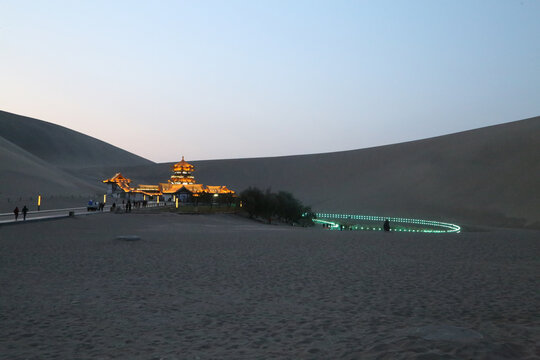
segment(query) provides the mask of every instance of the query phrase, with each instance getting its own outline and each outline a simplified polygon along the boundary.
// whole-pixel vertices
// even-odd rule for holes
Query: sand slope
[[[74,195],[85,198],[75,200],[75,204],[84,205],[90,195],[103,193],[103,185],[93,179],[84,179],[78,172],[78,168],[91,166],[95,167],[108,166],[152,164],[152,162],[101,141],[61,126],[30,118],[0,111],[0,200],[0,211],[11,211],[13,207],[33,204],[38,193],[48,200],[44,202],[50,207],[54,205],[50,202],[51,197],[57,199],[59,195],[66,196],[65,201],[55,202],[59,206],[67,206]]]
[[[152,164],[152,162],[102,141],[64,127],[43,121],[6,112],[0,111],[0,136],[30,153],[53,165],[61,168],[74,169],[91,166],[118,165],[145,165]]]
[[[32,196],[34,197],[38,194],[83,194],[97,192],[101,192],[101,186],[92,182],[86,182],[66,172],[28,152],[16,145],[1,137],[0,138],[0,183],[2,186],[0,192],[0,198],[11,198]]]
[[[540,227],[540,117],[417,141],[352,151],[297,156],[207,161],[192,162],[196,167],[196,180],[206,184],[224,184],[236,190],[242,190],[250,186],[290,191],[317,210],[444,219],[466,224],[523,227]],[[124,169],[125,175],[138,181],[150,183],[166,180],[170,175],[170,164],[158,164],[147,167]]]
[[[529,119],[417,141],[352,151],[281,157],[201,161],[191,161],[196,167],[196,180],[207,185],[226,185],[238,192],[250,186],[289,191],[316,210],[394,216],[419,217],[457,222],[461,224],[540,228],[540,116]],[[156,184],[169,179],[172,164],[155,164],[100,141],[58,126],[0,111],[0,136],[22,149],[23,153],[9,155],[2,149],[4,165],[0,180],[4,185],[19,182],[24,172],[17,157],[32,155],[58,168],[68,172],[90,186],[100,186],[98,192],[106,190],[100,181],[120,171],[137,183]],[[57,181],[58,175],[51,174],[34,180],[36,184]],[[34,187],[20,185],[21,191],[32,192]],[[37,174],[46,174],[39,167],[35,167]],[[71,178],[65,178],[68,182],[75,183]]]

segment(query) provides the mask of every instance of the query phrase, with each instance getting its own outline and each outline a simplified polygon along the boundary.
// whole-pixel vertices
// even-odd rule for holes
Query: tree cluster
[[[255,187],[249,187],[240,194],[240,198],[243,207],[248,213],[251,218],[258,217],[268,220],[271,224],[272,218],[276,218],[284,222],[291,223],[299,223],[303,220],[311,223],[312,212],[310,208],[305,206],[289,192],[281,191],[277,193],[272,193],[269,188],[265,192]]]

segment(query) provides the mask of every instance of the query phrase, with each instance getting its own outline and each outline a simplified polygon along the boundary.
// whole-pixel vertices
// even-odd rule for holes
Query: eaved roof
[[[141,184],[134,189],[134,192],[140,193],[151,196],[159,195],[163,195],[162,194],[158,185],[147,185]]]
[[[179,184],[161,183],[160,185],[162,193],[168,193],[170,194],[175,193],[179,191],[183,188],[192,193],[196,194],[201,193],[205,191],[204,185],[202,184]]]
[[[119,182],[126,183],[130,183],[131,181],[130,179],[126,178],[119,172],[109,179],[103,180],[104,183],[121,183]]]
[[[230,190],[225,186],[212,186],[208,185],[206,190],[208,193],[217,194],[223,194],[234,193],[234,191]]]
[[[125,192],[129,192],[133,190],[134,189],[130,188],[129,184],[131,181],[130,179],[126,178],[120,173],[116,173],[113,177],[109,179],[103,180],[104,183],[111,183],[115,184],[119,187]]]
[[[194,171],[194,166],[190,164],[184,160],[184,156],[182,156],[182,160],[179,162],[173,165],[173,170],[176,171],[185,171],[190,172]]]

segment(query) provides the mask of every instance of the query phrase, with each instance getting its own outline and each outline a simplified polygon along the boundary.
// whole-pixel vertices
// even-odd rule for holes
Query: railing
[[[377,225],[373,225],[374,222],[380,223],[388,220],[392,225],[390,231],[399,232],[412,232],[435,233],[458,233],[462,230],[459,225],[432,220],[380,216],[349,214],[322,213],[315,213],[315,219],[312,220],[316,223],[328,225],[332,229],[342,229],[345,223],[361,222],[358,225],[350,224],[346,226],[351,227],[355,230],[362,230],[381,231],[384,229]]]
[[[26,220],[30,221],[35,220],[59,218],[71,216],[96,214],[113,211],[116,212],[126,212],[127,203],[115,204],[115,210],[112,209],[112,205],[110,203],[101,211],[97,209],[90,211],[88,210],[88,206],[54,209],[28,211],[26,215]],[[144,211],[144,209],[167,208],[175,208],[177,203],[170,201],[146,201],[145,206],[140,203],[135,207],[133,201],[132,204],[131,211]],[[0,224],[15,223],[15,216],[13,212],[9,212],[7,213],[0,213]],[[20,208],[17,222],[23,221],[24,215]],[[179,208],[187,206],[197,206],[193,204],[187,204],[183,203],[179,204]],[[216,208],[221,208],[223,204],[212,204]],[[199,206],[203,207],[210,204],[204,204],[200,203]]]
[[[88,215],[92,214],[101,213],[101,211],[87,211],[87,207],[74,207],[70,208],[52,209],[42,210],[38,210],[28,211],[26,215],[26,220],[31,221],[47,219],[61,218],[66,217],[73,215]],[[0,224],[12,223],[15,222],[15,215],[12,211],[11,213],[0,213]],[[17,222],[22,222],[24,219],[24,214],[20,209]],[[109,211],[110,207],[106,207],[103,211]]]
[[[27,214],[38,214],[55,212],[66,211],[86,210],[88,208],[84,207],[73,207],[71,208],[54,209],[42,210],[37,211],[39,210],[28,211]],[[9,213],[0,213],[0,217],[7,216],[14,216],[14,215],[13,211]],[[20,210],[19,214],[23,214],[21,209],[18,209]]]
[[[96,210],[88,211],[88,206],[40,210],[27,211],[27,218],[28,220],[40,218],[40,219],[47,218],[64,217],[69,216],[71,211],[75,215],[92,214],[106,212],[110,212],[111,210],[112,204],[107,204],[102,211]],[[169,202],[164,202],[148,201],[145,206],[135,207],[132,204],[132,210],[138,210],[146,208],[167,207],[173,206],[176,204]],[[0,213],[0,223],[6,223],[15,221],[15,216],[13,212],[6,213]],[[126,211],[126,207],[127,203],[122,204],[116,204],[115,208],[122,212]],[[18,221],[22,220],[24,216],[21,209],[19,209]]]

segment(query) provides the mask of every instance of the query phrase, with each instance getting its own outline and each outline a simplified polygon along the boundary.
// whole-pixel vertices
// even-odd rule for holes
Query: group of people
[[[23,220],[26,220],[26,217],[29,210],[26,205],[22,208]],[[17,221],[20,212],[18,207],[16,207],[13,211],[13,212],[15,216],[15,221]]]
[[[110,210],[111,212],[122,211],[122,208],[126,213],[131,212],[132,208],[136,208],[146,207],[147,205],[147,201],[134,201],[128,200],[126,203],[124,199],[121,205],[119,204],[118,208],[121,210],[117,210],[117,206],[116,203],[113,203]]]
[[[123,199],[122,203],[124,207],[126,212],[131,212],[132,207],[133,208],[137,209],[142,207],[146,207],[147,206],[147,202],[146,200],[142,201],[134,201],[128,200],[126,204],[124,200]]]
[[[94,210],[97,211],[103,211],[105,206],[105,203],[103,202],[94,202],[93,200],[89,200],[88,203],[88,211]]]

